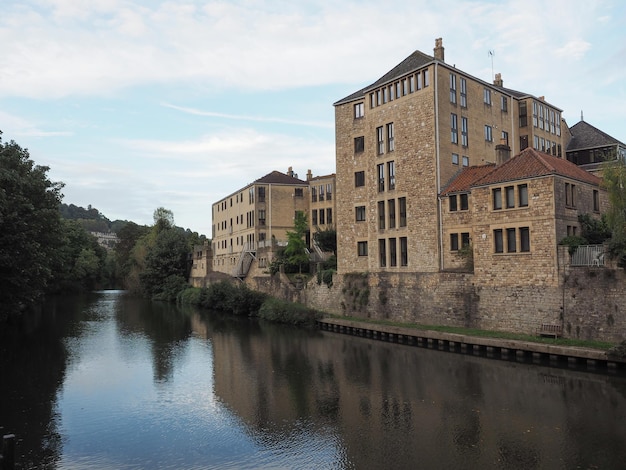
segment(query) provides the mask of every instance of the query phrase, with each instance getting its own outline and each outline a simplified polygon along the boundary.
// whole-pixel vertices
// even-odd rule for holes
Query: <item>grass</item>
[[[332,318],[375,324],[399,327],[459,334],[480,337],[497,338],[515,340],[564,346],[582,347],[606,351],[615,346],[613,343],[591,340],[582,340],[566,338],[552,338],[523,334],[468,328],[448,326],[415,324],[396,322],[381,320],[366,319],[358,317],[351,317],[336,315],[328,315]]]

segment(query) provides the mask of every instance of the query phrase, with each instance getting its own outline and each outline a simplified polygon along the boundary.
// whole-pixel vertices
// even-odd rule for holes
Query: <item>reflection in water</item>
[[[500,468],[504,469],[575,468],[621,468],[626,458],[626,379],[442,352],[317,331],[307,331],[231,317],[204,314],[109,292],[90,297],[54,301],[35,321],[1,330],[0,426],[18,435],[21,468],[217,468]]]

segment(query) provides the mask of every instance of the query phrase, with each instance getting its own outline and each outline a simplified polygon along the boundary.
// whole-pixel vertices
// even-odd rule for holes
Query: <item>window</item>
[[[506,228],[507,240],[507,252],[512,253],[516,252],[516,229],[514,228],[508,228],[507,230]]]
[[[599,212],[600,208],[599,199],[599,191],[597,190],[593,190],[593,209],[595,212]]]
[[[326,211],[326,222],[329,226],[330,225],[333,223],[332,212],[332,208],[327,208]]]
[[[394,190],[395,188],[395,161],[391,161],[387,163],[388,177],[388,190]]]
[[[395,228],[396,224],[396,216],[395,203],[395,199],[390,199],[392,200],[388,200],[388,212],[389,224],[389,228]]]
[[[470,245],[470,234],[467,232],[463,232],[465,233],[461,233],[461,246],[464,247],[469,247]]]
[[[383,201],[379,201],[378,204],[378,209],[379,229],[383,230],[384,228],[385,230],[385,202]]]
[[[313,202],[317,202],[317,191],[316,187],[312,186],[311,187],[311,201]]]
[[[421,90],[423,87],[423,76],[421,72],[419,72],[416,74],[417,84],[417,90]]]
[[[461,107],[466,108],[467,106],[467,84],[466,79],[462,78],[460,78],[460,103]]]
[[[407,223],[407,214],[406,197],[402,197],[398,199],[399,219],[399,227],[406,227]]]
[[[502,229],[497,229],[493,231],[494,239],[494,251],[497,253],[503,253],[503,234]]]
[[[507,145],[509,145],[509,136],[507,131],[502,131],[501,134],[501,141],[505,143]]]
[[[366,219],[366,210],[365,206],[357,206],[355,209],[355,213],[356,221],[358,222],[365,221]]]
[[[250,188],[249,191],[249,204],[255,203],[254,202],[254,195],[255,193],[254,188]]]
[[[384,134],[384,130],[382,126],[376,129],[377,135],[377,151],[378,155],[380,155],[384,154],[385,150]]]
[[[512,186],[508,186],[504,188],[505,192],[506,208],[514,208],[515,206],[514,187]]]
[[[264,187],[259,187],[258,190],[258,202],[265,202],[265,201],[266,191],[265,193],[266,188]],[[232,198],[231,200],[231,206],[232,204]]]
[[[519,228],[520,236],[520,251],[523,252],[530,252],[530,246],[529,227],[521,227]]]
[[[358,242],[357,243],[357,248],[358,256],[368,256],[368,242],[366,241],[360,241]]]
[[[355,119],[358,119],[363,117],[364,115],[364,103],[362,102],[354,105],[354,109],[355,113],[354,115]]]
[[[330,183],[329,182],[326,186],[326,198],[328,201],[332,200],[332,184]]]
[[[449,196],[449,210],[450,212],[454,212],[457,211],[457,197],[456,195],[453,195]]]
[[[370,93],[370,108],[374,108],[376,105],[376,97],[375,93]]]
[[[493,141],[492,131],[492,127],[488,125],[485,125],[484,131],[485,135],[485,140],[491,142]]]
[[[387,127],[387,136],[388,146],[387,146],[389,153],[395,150],[394,126],[394,124],[392,123],[388,123],[386,127]]]
[[[524,150],[524,149],[528,148],[528,135],[523,135],[525,136],[520,136],[520,150]]]
[[[325,213],[323,209],[320,209],[319,212],[319,225],[325,225]]]
[[[452,104],[456,104],[456,75],[452,73],[450,73],[450,101]]]
[[[566,206],[571,207],[573,207],[572,208],[576,206],[575,195],[575,190],[576,186],[574,184],[566,183],[565,184],[565,202]]]
[[[506,96],[501,96],[501,111],[504,112],[508,112],[508,100]]]
[[[312,210],[311,217],[311,222],[314,226],[318,224],[318,216],[317,218],[318,211],[316,210]]]
[[[378,180],[378,192],[383,192],[385,189],[385,177],[384,173],[385,173],[384,169],[385,165],[383,164],[378,164],[377,166]]]
[[[484,88],[484,103],[490,106],[491,104],[491,90],[486,88]]]
[[[519,105],[519,113],[520,127],[526,127],[527,125],[527,106],[526,102],[520,102]],[[525,148],[529,145],[525,145],[527,146],[523,148]]]
[[[396,239],[394,238],[390,238],[389,241],[389,250],[390,266],[393,267],[397,266],[397,260],[396,243]]]
[[[324,196],[324,185],[320,185],[319,188],[319,201],[324,201],[325,197]]]
[[[528,188],[526,184],[521,184],[523,185],[518,185],[518,202],[520,207],[524,207],[528,206]]]
[[[424,87],[428,87],[430,83],[429,76],[429,70],[427,69],[423,71],[423,77]]]
[[[407,266],[408,264],[408,249],[407,238],[405,237],[401,237],[400,240],[400,252],[401,266]]]
[[[538,127],[538,104],[535,102],[533,102],[533,125],[534,127]]]
[[[357,171],[359,172],[355,172],[355,187],[365,186],[365,172],[363,171]]]
[[[459,155],[454,153],[452,155],[452,162],[454,165],[458,165],[459,163]]]
[[[259,224],[260,226],[264,226],[266,221],[266,211],[264,210],[259,210],[258,212]]]
[[[411,93],[415,92],[415,78],[416,77],[412,76],[410,77],[409,78],[409,92]]]
[[[461,126],[462,146],[464,147],[468,147],[468,118],[466,117],[462,117],[461,120]]]
[[[354,139],[354,149],[355,153],[360,153],[364,151],[364,138],[363,136],[359,136]]]
[[[469,158],[470,157],[464,156],[462,158],[462,166],[465,167],[469,166]]]
[[[468,210],[468,194],[466,193],[464,193],[459,195],[460,201],[460,210],[464,211],[467,210]]]
[[[502,209],[502,192],[501,188],[495,188],[492,190],[493,210],[498,210]]]
[[[386,240],[384,239],[379,239],[379,261],[380,267],[386,267]]]
[[[300,198],[304,197],[303,196],[303,188],[295,188],[294,192],[294,196]]]
[[[455,144],[459,143],[458,142],[458,128],[457,115],[453,113],[451,115],[451,142]]]
[[[450,236],[450,250],[453,251],[458,251],[459,249],[459,235],[456,233],[451,233]]]

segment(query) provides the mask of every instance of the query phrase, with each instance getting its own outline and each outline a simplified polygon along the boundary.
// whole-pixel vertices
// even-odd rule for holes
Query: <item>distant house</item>
[[[582,120],[569,129],[571,137],[567,145],[566,156],[567,160],[581,166],[589,171],[595,172],[599,169],[602,162],[619,159],[626,160],[626,145],[586,122]]]

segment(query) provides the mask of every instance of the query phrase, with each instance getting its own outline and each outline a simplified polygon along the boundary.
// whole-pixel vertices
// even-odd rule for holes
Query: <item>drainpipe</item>
[[[438,201],[437,208],[437,212],[439,231],[439,260],[440,270],[443,270],[443,234],[442,211],[442,204],[439,197],[440,189],[440,155],[439,132],[439,126],[438,119],[439,115],[438,102],[438,63],[435,61],[434,70],[435,100],[435,133],[436,165],[436,196]]]

